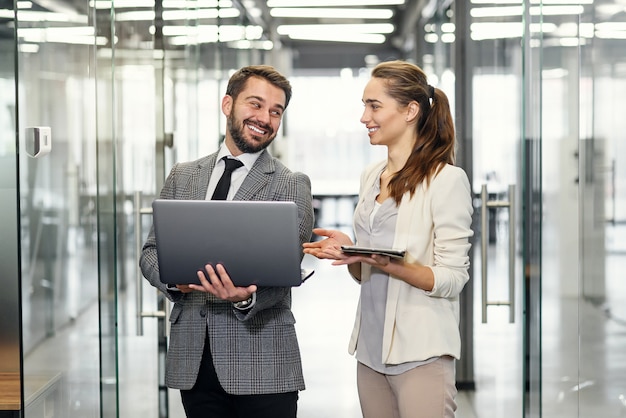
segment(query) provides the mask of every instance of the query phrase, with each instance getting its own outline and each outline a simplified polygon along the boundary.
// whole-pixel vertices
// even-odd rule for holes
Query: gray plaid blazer
[[[291,310],[291,288],[278,288],[260,287],[257,292],[256,305],[248,312],[237,311],[230,303],[201,292],[182,293],[169,291],[160,280],[154,231],[152,227],[142,250],[140,265],[144,277],[174,303],[170,316],[170,337],[166,363],[166,386],[187,391],[193,387],[199,371],[207,330],[216,372],[223,388],[230,394],[261,394],[297,391],[305,388],[298,344],[295,329],[295,319]],[[294,201],[298,207],[300,243],[307,242],[312,237],[313,213],[310,179],[305,174],[292,172],[265,150],[260,156],[235,195],[234,200],[271,200]],[[176,164],[172,169],[160,194],[163,199],[205,200],[209,179],[216,162],[216,153],[195,161]]]

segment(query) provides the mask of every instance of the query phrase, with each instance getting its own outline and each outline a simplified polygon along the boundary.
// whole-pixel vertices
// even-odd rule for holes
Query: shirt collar
[[[219,162],[223,156],[228,156],[240,160],[244,165],[247,170],[250,171],[254,164],[264,150],[254,153],[244,153],[236,157],[233,157],[228,149],[225,144],[222,144],[218,152],[216,161]]]

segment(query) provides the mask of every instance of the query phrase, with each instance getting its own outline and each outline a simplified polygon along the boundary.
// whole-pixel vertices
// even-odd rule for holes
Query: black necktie
[[[243,165],[241,161],[231,158],[223,157],[225,164],[225,168],[224,172],[221,177],[212,196],[212,200],[226,200],[228,193],[230,187],[231,181],[232,172]]]

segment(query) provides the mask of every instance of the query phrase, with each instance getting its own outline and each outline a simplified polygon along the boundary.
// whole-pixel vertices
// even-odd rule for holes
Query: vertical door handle
[[[481,199],[482,203],[481,218],[481,258],[482,264],[481,268],[482,284],[482,322],[487,323],[487,307],[492,305],[501,306],[509,306],[509,323],[515,322],[515,226],[516,222],[515,217],[515,185],[509,185],[508,192],[508,201],[500,200],[488,200],[487,186],[483,184],[481,190]],[[487,289],[488,284],[487,275],[488,270],[487,265],[487,254],[489,238],[488,215],[488,208],[508,208],[509,212],[509,263],[508,267],[509,285],[509,301],[489,301]]]
[[[143,276],[139,264],[139,258],[143,246],[142,239],[143,235],[142,228],[142,215],[152,215],[152,208],[142,208],[141,206],[142,196],[140,191],[136,191],[134,195],[134,206],[135,238],[136,256],[137,254],[136,267],[137,287],[136,291],[137,327],[137,336],[143,336],[143,318],[147,317],[162,318],[166,317],[166,310],[159,310],[152,312],[143,311]]]

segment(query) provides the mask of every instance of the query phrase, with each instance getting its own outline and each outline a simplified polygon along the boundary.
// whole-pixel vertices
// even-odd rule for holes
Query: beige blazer
[[[419,263],[432,269],[435,281],[434,288],[429,292],[414,287],[401,280],[391,276],[389,281],[383,337],[382,362],[386,364],[396,364],[412,361],[422,361],[436,356],[447,355],[460,359],[459,306],[459,295],[468,280],[470,238],[473,234],[471,227],[473,210],[470,184],[464,171],[458,167],[447,164],[431,181],[429,187],[424,183],[417,187],[413,198],[405,194],[399,207],[393,247],[407,250],[405,261],[411,263]],[[373,185],[387,161],[382,161],[367,168],[361,176],[360,199],[357,206],[361,205],[365,190]],[[360,329],[361,305],[359,301],[353,332],[349,344],[349,354],[355,354]],[[362,280],[370,280],[370,265],[362,264]]]

